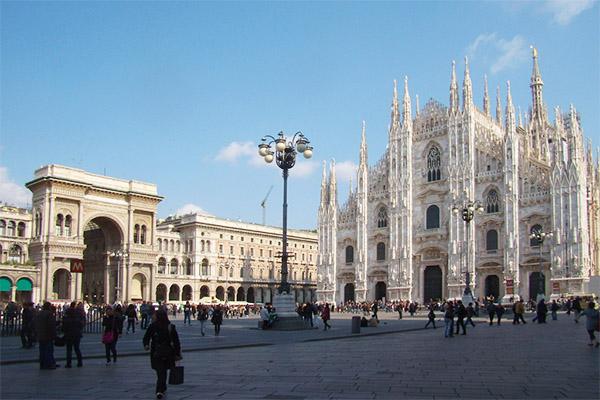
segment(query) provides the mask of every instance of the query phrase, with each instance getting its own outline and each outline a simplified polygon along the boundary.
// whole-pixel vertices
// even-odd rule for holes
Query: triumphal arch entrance
[[[94,174],[78,169],[57,165],[47,165],[36,170],[34,179],[25,185],[33,192],[33,238],[30,248],[30,257],[41,270],[40,298],[52,300],[85,300],[91,303],[112,303],[151,298],[154,276],[153,266],[158,254],[155,245],[156,208],[162,197],[158,195],[156,185],[132,180],[125,180]],[[71,267],[72,260],[83,260],[83,273]]]

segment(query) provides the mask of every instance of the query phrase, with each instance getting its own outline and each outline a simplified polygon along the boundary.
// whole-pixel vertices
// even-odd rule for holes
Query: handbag
[[[168,383],[172,385],[176,385],[183,384],[184,382],[184,367],[182,366],[176,366],[170,369],[169,379]]]
[[[65,340],[64,336],[56,336],[54,340],[54,346],[61,347],[65,346]]]
[[[102,339],[101,339],[103,344],[109,344],[113,343],[114,339],[114,333],[111,329],[110,331],[104,332],[103,336],[102,334]]]

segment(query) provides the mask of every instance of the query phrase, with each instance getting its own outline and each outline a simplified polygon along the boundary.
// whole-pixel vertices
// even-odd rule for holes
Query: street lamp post
[[[454,205],[452,209],[453,213],[456,215],[460,214],[462,219],[465,223],[466,229],[466,258],[465,287],[463,294],[463,303],[469,299],[472,301],[474,298],[470,285],[470,270],[469,266],[470,258],[470,247],[469,243],[470,239],[470,222],[474,219],[475,213],[483,213],[483,205],[478,201],[468,201],[466,205],[460,206]]]
[[[116,279],[115,298],[115,302],[118,302],[120,300],[121,290],[121,260],[129,256],[123,249],[117,249],[119,250],[109,252],[109,256],[117,258],[117,270]]]
[[[552,238],[553,234],[552,232],[544,232],[540,229],[534,229],[530,235],[530,239],[535,240],[539,246],[540,268],[540,276],[538,281],[537,296],[538,298],[540,295],[544,296],[545,294],[544,285],[545,287],[545,276],[543,272],[543,257],[542,259],[543,245],[544,241],[548,238]]]
[[[302,132],[295,133],[291,139],[287,138],[282,130],[275,136],[267,135],[262,138],[261,142],[258,146],[258,152],[265,162],[270,163],[275,160],[278,167],[282,169],[283,183],[283,210],[282,233],[281,270],[281,278],[278,290],[278,294],[273,300],[273,302],[280,320],[281,329],[302,329],[303,325],[295,310],[295,300],[291,294],[290,286],[288,280],[288,259],[290,256],[287,249],[287,181],[290,169],[294,167],[298,153],[302,153],[305,158],[310,159],[314,150],[309,141]],[[274,149],[270,146],[274,145]]]

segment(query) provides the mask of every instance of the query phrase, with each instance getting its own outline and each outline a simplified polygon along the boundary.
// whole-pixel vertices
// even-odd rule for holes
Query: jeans
[[[148,315],[144,313],[143,313],[141,317],[141,329],[146,329],[148,325]]]
[[[323,319],[324,326],[324,330],[327,330],[327,328],[331,329],[331,327],[328,323],[328,320],[324,319]]]
[[[184,312],[184,325],[186,322],[187,321],[190,326],[191,324],[191,313],[189,312]]]
[[[200,320],[200,330],[203,337],[205,335],[204,328],[206,321],[207,320]]]
[[[495,312],[491,312],[490,314],[489,312],[489,325],[492,325],[493,323],[494,318],[495,314]]]
[[[48,341],[39,341],[39,354],[40,368],[43,369],[56,368],[56,363],[54,357],[54,344],[52,339]]]
[[[459,333],[460,328],[462,327],[463,333],[465,336],[466,334],[466,326],[464,320],[464,318],[457,318],[456,331],[457,336]]]
[[[117,353],[116,349],[117,339],[117,335],[115,335],[115,339],[112,343],[108,344],[105,344],[106,358],[107,362],[110,362],[111,360],[110,356],[112,352],[113,360],[115,363],[117,360]]]
[[[131,327],[133,333],[135,333],[135,319],[128,319],[128,323],[126,332],[128,333]]]
[[[425,326],[426,329],[429,325],[429,324],[433,324],[433,328],[435,329],[436,327],[435,323],[435,319],[429,319],[426,325]]]
[[[553,320],[557,320],[557,311],[551,311],[552,319]]]
[[[77,361],[79,366],[82,365],[82,355],[80,349],[80,338],[76,338],[78,339],[66,340],[65,339],[66,351],[66,365],[69,366],[71,365],[72,357],[72,352],[74,348],[76,356],[77,357]]]
[[[473,321],[472,322],[472,317],[468,316],[467,317],[465,324],[465,325],[470,323],[474,328],[475,326],[475,325]]]
[[[449,318],[446,318],[444,319],[445,323],[445,337],[451,337],[455,334],[453,334],[453,329],[454,323],[453,319]]]
[[[215,324],[214,327],[215,331],[215,335],[218,336],[220,334],[220,330],[221,324]]]
[[[20,333],[22,345],[24,348],[28,348],[32,347],[33,343],[33,337],[32,333],[33,333],[31,328],[28,324],[28,326],[22,328]]]

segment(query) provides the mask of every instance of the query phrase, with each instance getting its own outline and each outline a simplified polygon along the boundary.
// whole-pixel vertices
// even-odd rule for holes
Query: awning
[[[19,291],[31,291],[32,289],[32,283],[29,279],[25,278],[22,278],[17,281],[17,286],[16,290]]]
[[[4,277],[0,278],[0,292],[10,292],[11,290],[12,284],[10,280],[7,278]]]

